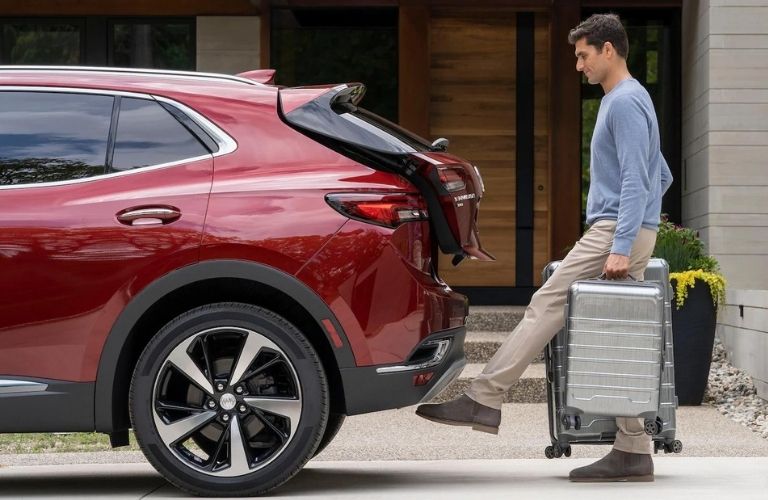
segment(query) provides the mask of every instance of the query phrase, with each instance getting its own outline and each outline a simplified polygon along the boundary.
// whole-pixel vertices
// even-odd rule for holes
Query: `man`
[[[609,279],[620,279],[630,275],[640,281],[654,248],[660,216],[662,196],[672,182],[672,176],[661,153],[657,119],[649,94],[630,74],[627,67],[628,38],[617,15],[593,15],[570,32],[568,41],[575,46],[576,69],[585,75],[590,84],[600,84],[604,91],[591,143],[590,184],[587,206],[587,223],[591,225],[550,278],[534,295],[521,321],[472,384],[465,395],[447,403],[420,405],[416,413],[429,420],[452,425],[465,425],[484,432],[498,433],[503,395],[519,378],[529,363],[564,325],[564,306],[568,287],[575,280],[595,277],[604,272]],[[651,437],[644,433],[643,420],[634,418],[617,418],[618,431],[613,449],[607,456],[591,465],[573,470],[570,474],[571,481],[654,481],[653,464],[651,457]]]

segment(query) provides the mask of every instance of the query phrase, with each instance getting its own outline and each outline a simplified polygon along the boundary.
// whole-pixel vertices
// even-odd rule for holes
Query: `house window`
[[[0,64],[11,65],[34,65],[38,64],[61,65],[77,65],[82,63],[85,43],[84,39],[85,31],[83,22],[58,19],[0,19]]]
[[[34,18],[28,19],[0,18],[0,64],[11,65],[72,65],[111,66],[181,70],[196,70],[196,27],[194,18],[169,18],[165,17],[131,18],[82,17],[78,18]]]
[[[396,123],[398,118],[398,9],[387,8],[273,8],[271,12],[271,66],[277,70],[276,83],[289,86],[336,83],[359,82],[366,84],[367,92],[362,106]]]
[[[142,19],[114,19],[109,21],[109,47],[108,62],[109,66],[146,68],[154,68],[178,70],[195,70],[195,25],[193,19],[146,18]]]

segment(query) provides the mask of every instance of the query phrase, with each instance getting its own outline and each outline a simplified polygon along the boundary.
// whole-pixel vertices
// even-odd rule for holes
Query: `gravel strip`
[[[719,339],[716,339],[709,376],[709,384],[704,400],[711,404],[722,414],[754,431],[763,438],[768,439],[768,402],[757,396],[755,387],[750,376],[730,364],[726,358],[726,351]]]

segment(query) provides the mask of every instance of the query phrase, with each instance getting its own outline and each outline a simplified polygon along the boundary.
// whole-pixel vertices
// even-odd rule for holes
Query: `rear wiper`
[[[431,147],[432,151],[438,151],[443,152],[447,151],[449,144],[449,140],[445,138],[438,138],[432,143]]]

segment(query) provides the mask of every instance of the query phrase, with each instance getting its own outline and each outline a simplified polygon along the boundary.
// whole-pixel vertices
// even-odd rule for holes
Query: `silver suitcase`
[[[545,359],[547,368],[549,420],[550,435],[552,444],[545,449],[545,456],[552,458],[571,455],[571,444],[612,444],[617,430],[614,416],[598,415],[587,413],[580,414],[579,419],[567,417],[565,413],[565,396],[564,391],[566,374],[565,363],[567,346],[565,329],[561,329],[545,348]],[[662,450],[666,453],[682,451],[682,443],[675,439],[677,399],[675,395],[674,376],[674,358],[671,319],[671,287],[669,283],[669,272],[666,260],[653,258],[645,269],[645,281],[661,284],[664,296],[664,309],[663,324],[665,341],[664,360],[657,423],[653,437],[655,452]],[[555,261],[548,264],[542,272],[542,277],[545,282],[559,266],[560,261]]]
[[[629,281],[592,279],[575,281],[569,288],[566,309],[565,325],[567,345],[565,391],[565,414],[579,416],[585,413],[610,416],[639,417],[655,421],[659,408],[664,340],[663,335],[664,296],[662,288],[658,284]]]

